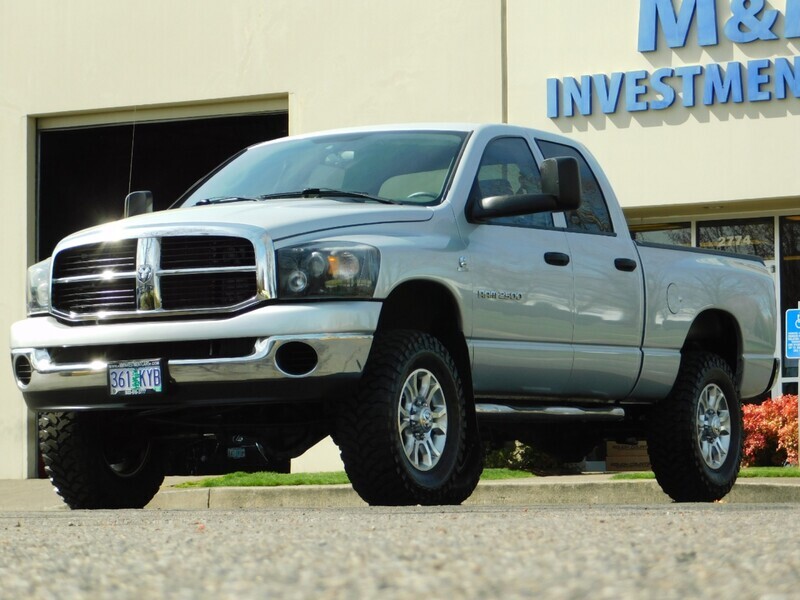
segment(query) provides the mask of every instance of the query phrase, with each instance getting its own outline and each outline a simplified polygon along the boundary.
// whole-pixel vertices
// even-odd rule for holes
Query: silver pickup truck
[[[354,488],[368,504],[459,504],[471,494],[481,474],[486,441],[523,440],[567,459],[579,459],[603,439],[647,439],[652,467],[664,491],[677,501],[713,501],[726,495],[738,475],[743,439],[741,401],[764,394],[775,377],[776,303],[772,279],[760,260],[746,256],[634,243],[609,182],[586,148],[558,135],[513,126],[449,124],[355,129],[286,138],[246,148],[195,185],[168,210],[152,213],[152,195],[136,191],[126,199],[126,219],[72,234],[57,245],[52,257],[29,268],[28,318],[12,325],[11,352],[15,378],[29,408],[40,413],[40,446],[51,481],[71,508],[144,507],[168,473],[179,473],[220,449],[253,448],[267,461],[287,461],[332,434]]]

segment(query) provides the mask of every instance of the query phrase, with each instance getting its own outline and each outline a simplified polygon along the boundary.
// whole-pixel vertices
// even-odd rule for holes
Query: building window
[[[631,225],[630,229],[633,239],[640,242],[679,246],[691,246],[691,222],[681,222],[679,223],[667,223],[647,224]]]
[[[720,221],[698,222],[697,227],[697,241],[700,248],[757,256],[765,260],[773,260],[775,255],[774,230],[774,221],[771,217],[764,219],[744,219]]]

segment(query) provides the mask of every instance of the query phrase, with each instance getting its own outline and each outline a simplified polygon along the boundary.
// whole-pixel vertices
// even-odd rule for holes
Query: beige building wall
[[[547,119],[546,80],[552,78],[644,69],[788,56],[799,51],[797,40],[734,45],[720,35],[719,45],[700,49],[691,30],[686,47],[672,50],[662,43],[658,52],[643,54],[637,50],[639,0],[252,0],[141,0],[137,2],[74,0],[67,3],[42,0],[0,0],[0,201],[4,217],[0,222],[1,271],[4,282],[0,331],[24,316],[24,272],[33,259],[35,204],[35,144],[37,127],[59,127],[288,108],[290,133],[385,122],[444,121],[507,121],[573,135],[586,144],[601,161],[624,207],[637,214],[701,213],[716,204],[738,212],[797,202],[793,163],[800,150],[798,100],[682,107],[679,102],[667,110],[605,115],[598,111],[590,117]],[[26,409],[7,365],[0,373],[0,478],[26,477],[35,473],[33,419]],[[773,0],[774,8],[783,9],[785,0]]]
[[[697,212],[708,204],[747,201],[750,209],[779,204],[781,199],[800,195],[800,187],[793,180],[793,157],[800,153],[800,101],[794,98],[748,103],[704,106],[700,100],[694,108],[684,108],[679,98],[669,109],[630,113],[624,110],[624,96],[615,115],[606,115],[596,108],[590,117],[546,119],[546,79],[645,70],[652,74],[658,68],[747,61],[760,58],[791,57],[800,53],[800,39],[782,40],[784,19],[780,16],[774,29],[782,39],[733,45],[724,34],[724,24],[731,16],[728,0],[717,0],[719,44],[702,48],[697,44],[696,25],[690,30],[685,47],[670,49],[661,35],[657,52],[642,53],[637,50],[640,0],[508,0],[508,115],[511,122],[529,124],[575,137],[587,145],[602,164],[624,208],[669,206],[673,214]],[[786,0],[773,0],[768,7],[785,12]]]
[[[502,117],[501,54],[501,3],[494,0],[415,0],[372,2],[365,0],[192,0],[117,2],[82,0],[61,3],[39,0],[0,0],[0,199],[4,217],[0,222],[0,243],[5,291],[1,298],[0,331],[8,331],[12,322],[24,317],[24,284],[26,267],[33,262],[31,220],[34,216],[35,126],[64,126],[125,121],[134,118],[171,118],[236,111],[239,106],[288,107],[291,133],[391,121],[499,121]],[[33,422],[15,385],[8,361],[0,376],[0,478],[23,478],[34,474]]]

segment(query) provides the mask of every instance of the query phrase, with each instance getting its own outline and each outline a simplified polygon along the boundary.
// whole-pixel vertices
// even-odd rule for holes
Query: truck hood
[[[80,231],[65,238],[58,246],[72,246],[106,240],[142,237],[148,230],[171,231],[183,229],[190,231],[205,228],[218,228],[245,229],[251,232],[255,229],[261,230],[275,241],[311,232],[324,232],[352,226],[397,222],[418,222],[430,220],[434,211],[428,207],[404,205],[391,205],[340,201],[324,199],[292,199],[254,202],[238,202],[161,211],[129,218]]]

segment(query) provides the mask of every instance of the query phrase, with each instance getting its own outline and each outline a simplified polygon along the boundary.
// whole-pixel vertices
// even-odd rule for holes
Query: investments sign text
[[[659,68],[651,72],[647,70],[619,71],[608,74],[588,74],[577,77],[551,78],[547,80],[547,114],[549,118],[588,116],[598,109],[605,114],[614,114],[622,107],[628,112],[665,110],[678,102],[689,109],[701,103],[707,106],[726,103],[759,102],[800,97],[800,57],[792,56],[706,64]],[[766,0],[678,0],[677,6],[672,0],[640,0],[638,50],[642,53],[656,52],[660,31],[669,48],[685,48],[693,24],[698,47],[717,46],[722,35],[735,44],[745,44],[760,41],[800,38],[800,0],[786,0],[784,12],[768,7]]]

